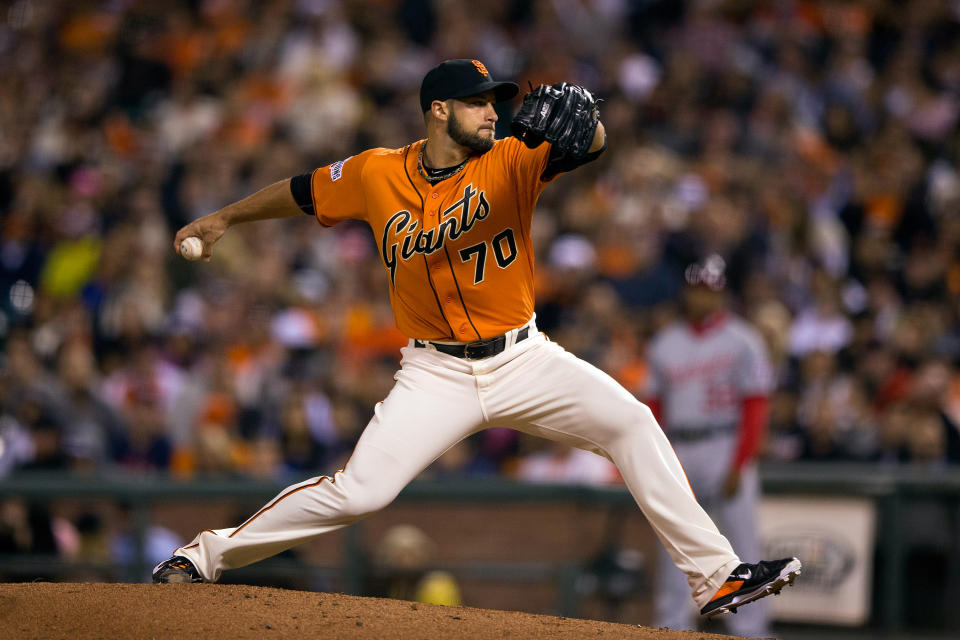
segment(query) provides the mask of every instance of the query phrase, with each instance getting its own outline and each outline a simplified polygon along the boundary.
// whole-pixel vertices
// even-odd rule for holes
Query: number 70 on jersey
[[[518,254],[514,231],[508,227],[493,237],[489,244],[498,267],[504,269],[514,262]],[[485,241],[459,250],[460,259],[465,263],[475,260],[475,272],[473,285],[483,282],[485,275],[486,259],[488,251],[488,243]]]

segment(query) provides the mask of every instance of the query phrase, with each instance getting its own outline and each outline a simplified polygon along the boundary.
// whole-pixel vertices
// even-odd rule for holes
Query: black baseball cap
[[[497,102],[511,99],[519,93],[519,86],[512,82],[498,82],[493,80],[484,64],[478,60],[466,59],[452,59],[444,62],[429,70],[422,81],[420,92],[420,101],[423,112],[427,112],[434,100],[442,101],[453,98],[462,98],[493,90]]]

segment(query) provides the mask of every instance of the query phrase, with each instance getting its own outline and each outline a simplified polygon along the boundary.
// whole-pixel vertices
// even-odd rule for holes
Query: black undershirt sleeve
[[[291,194],[299,207],[306,215],[314,216],[315,214],[311,190],[311,183],[312,171],[291,178],[290,183]]]
[[[567,172],[592,161],[599,157],[606,150],[606,141],[604,141],[604,145],[599,149],[591,153],[586,154],[583,158],[577,159],[555,155],[555,151],[552,148],[545,170],[541,176],[541,180],[548,180],[560,173]]]

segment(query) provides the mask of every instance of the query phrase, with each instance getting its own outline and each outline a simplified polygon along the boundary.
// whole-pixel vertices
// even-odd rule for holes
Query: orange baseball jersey
[[[512,137],[496,141],[491,151],[470,157],[460,173],[432,185],[419,173],[418,158],[424,139],[399,149],[372,149],[313,171],[310,180],[313,208],[320,223],[328,227],[347,219],[364,220],[372,227],[388,277],[391,301],[398,329],[409,337],[422,340],[473,341],[494,337],[526,323],[534,313],[534,259],[530,235],[532,215],[538,198],[548,181],[540,180],[547,165],[551,145],[545,143],[532,150]]]

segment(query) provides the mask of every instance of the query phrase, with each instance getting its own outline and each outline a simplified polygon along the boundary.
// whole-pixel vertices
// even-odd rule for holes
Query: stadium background
[[[392,378],[403,337],[393,328],[383,272],[368,229],[348,224],[326,231],[307,218],[238,227],[224,238],[210,264],[177,260],[170,247],[175,229],[269,183],[377,146],[400,146],[422,134],[416,95],[424,69],[447,57],[480,58],[497,78],[536,83],[570,80],[595,90],[611,144],[602,160],[567,176],[545,191],[536,216],[538,323],[555,341],[611,373],[631,391],[644,384],[644,341],[675,314],[682,265],[712,250],[728,258],[733,307],[762,329],[779,376],[763,459],[767,466],[854,463],[879,476],[910,468],[935,482],[960,461],[960,178],[957,173],[960,107],[960,7],[945,0],[675,2],[592,0],[454,2],[439,0],[290,0],[267,3],[221,0],[155,3],[124,0],[73,2],[21,0],[0,4],[0,346],[0,477],[173,478],[186,492],[205,483],[253,478],[278,485],[339,467]],[[603,460],[495,429],[445,454],[423,477],[438,482],[555,482],[614,486],[619,480]],[[0,494],[0,553],[122,562],[124,512],[101,502],[71,508]],[[934,594],[957,593],[960,576],[939,565],[956,547],[958,508],[951,501],[946,516],[953,524],[918,562],[943,571]],[[927,599],[910,624],[949,629],[958,619]],[[513,105],[502,106],[499,135],[505,135]],[[190,532],[158,529],[158,544]]]

